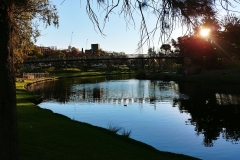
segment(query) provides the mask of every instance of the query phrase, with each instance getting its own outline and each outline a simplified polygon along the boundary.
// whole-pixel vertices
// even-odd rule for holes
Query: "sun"
[[[200,30],[200,32],[201,36],[205,37],[209,35],[210,31],[210,29],[206,28],[204,28]]]

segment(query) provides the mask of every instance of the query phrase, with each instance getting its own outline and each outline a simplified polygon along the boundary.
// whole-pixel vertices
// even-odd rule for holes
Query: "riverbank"
[[[26,82],[16,82],[17,102],[18,123],[19,131],[19,137],[20,159],[94,159],[159,159],[195,159],[184,155],[159,151],[148,145],[120,135],[115,134],[109,130],[72,120],[64,116],[54,113],[50,110],[42,109],[31,102],[31,100],[39,96],[32,94],[25,90],[24,85],[33,81],[24,80]],[[97,74],[95,73],[88,74],[86,73],[82,73],[78,75],[67,74],[63,75],[54,75],[55,78],[61,78],[75,76],[75,77],[84,76],[92,76]],[[105,75],[100,73],[96,75]]]
[[[189,75],[183,75],[172,73],[151,73],[146,75],[144,78],[144,79],[157,80],[176,81],[183,82],[192,82],[209,83],[214,83],[219,84],[223,83],[234,84],[240,84],[240,74],[207,74]]]

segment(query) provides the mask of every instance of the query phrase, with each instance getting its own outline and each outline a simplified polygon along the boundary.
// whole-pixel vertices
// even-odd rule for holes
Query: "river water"
[[[131,132],[130,137],[148,144],[162,151],[165,151],[184,154],[204,159],[235,159],[240,159],[240,147],[239,143],[240,135],[240,93],[237,89],[237,85],[221,85],[193,83],[183,83],[145,80],[136,80],[129,76],[123,76],[119,77],[105,77],[83,78],[68,79],[42,83],[28,86],[29,90],[43,96],[44,100],[39,106],[67,116],[75,120],[106,128],[115,126],[123,128],[117,133],[121,135],[124,131]]]

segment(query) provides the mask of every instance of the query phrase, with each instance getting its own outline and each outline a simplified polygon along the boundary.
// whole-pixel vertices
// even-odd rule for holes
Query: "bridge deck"
[[[126,57],[76,57],[58,58],[54,58],[36,59],[28,59],[24,61],[24,64],[33,63],[50,62],[60,62],[65,61],[63,62],[70,61],[97,61],[95,60],[102,61],[107,61],[111,60],[116,61],[136,60],[144,60],[161,59],[177,59],[182,60],[187,57],[181,56],[160,56],[156,57],[136,57],[132,58]]]

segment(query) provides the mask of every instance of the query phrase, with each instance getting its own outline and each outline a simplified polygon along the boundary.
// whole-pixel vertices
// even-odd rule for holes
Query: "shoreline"
[[[37,142],[37,144],[41,149],[39,150],[45,150],[46,143],[51,137],[52,133],[42,135],[42,132],[48,132],[49,128],[57,127],[60,124],[56,124],[55,119],[60,119],[61,128],[67,130],[68,126],[62,126],[63,121],[65,121],[71,125],[78,128],[79,126],[93,130],[93,132],[88,132],[97,136],[104,131],[105,140],[101,141],[101,145],[108,146],[107,148],[111,150],[115,154],[110,154],[107,149],[99,149],[103,152],[108,155],[103,156],[102,153],[95,153],[100,157],[96,158],[100,160],[102,155],[104,159],[115,159],[119,153],[124,153],[127,151],[131,154],[127,155],[123,155],[116,159],[134,159],[138,158],[139,159],[144,159],[152,157],[154,159],[192,159],[198,159],[185,155],[160,151],[147,144],[140,142],[130,138],[125,138],[119,135],[113,133],[107,129],[80,122],[75,121],[62,115],[56,114],[49,110],[43,109],[29,101],[30,98],[36,98],[36,96],[26,90],[24,86],[31,83],[31,81],[26,80],[26,82],[17,82],[17,97],[18,101],[17,106],[18,113],[19,133],[21,155],[21,159],[31,159],[34,157],[36,158],[33,154],[28,158],[29,151],[27,150],[32,147],[36,149],[35,144],[36,139],[40,136],[45,137],[42,139],[48,139],[45,143]],[[69,139],[66,143],[74,146],[78,148],[79,146],[73,142],[71,143],[73,136],[70,138],[65,135],[70,133],[60,134],[55,137],[60,137],[64,139]],[[26,94],[27,98],[23,99],[26,104],[22,105],[19,101],[19,88],[23,87],[22,93]],[[63,150],[72,150],[72,147],[62,147],[64,149],[52,155],[47,154],[45,159],[52,159],[48,158],[54,155],[58,154],[62,155],[61,151],[66,154]],[[30,127],[30,130],[37,128],[39,128],[34,135],[29,135],[29,127],[25,128],[21,127],[24,124],[28,123]],[[43,120],[42,123],[35,119],[36,116],[40,118],[43,117],[48,118],[50,117],[53,120]],[[97,147],[95,145],[99,138],[96,139],[92,142],[87,142],[90,143],[88,147],[93,148]],[[52,148],[53,146],[58,147],[58,143],[57,141],[52,141],[47,149]],[[112,147],[113,144],[108,142],[112,138],[118,143],[114,143],[117,147]],[[85,157],[84,159],[96,159],[92,157],[93,155],[89,153]],[[29,150],[39,156],[44,157],[37,151]],[[119,143],[124,143],[124,147],[119,147]],[[77,157],[81,156],[82,154],[85,155],[85,153],[80,154],[75,153]],[[78,138],[78,133],[75,138],[78,139],[75,141],[79,142],[80,140]],[[88,139],[92,137],[85,135],[84,137]],[[33,112],[25,110],[27,109],[33,110],[31,111]],[[49,115],[49,117],[45,117],[45,114]],[[65,154],[64,159],[68,159]],[[50,129],[50,132],[56,132],[51,130],[54,129]],[[59,78],[54,78],[52,80],[56,80]],[[33,83],[42,82],[42,80]],[[27,120],[23,122],[22,118]],[[75,132],[84,132],[80,130]],[[89,152],[84,149],[83,148],[84,152]],[[36,125],[42,126],[40,127],[36,127]],[[134,151],[138,148],[139,151]],[[99,76],[105,76],[103,75],[96,75]],[[45,146],[42,149],[41,146]],[[133,146],[129,148],[127,146]],[[39,113],[36,115],[35,112]],[[58,158],[62,159],[61,157]],[[141,154],[144,153],[144,155]]]
[[[184,75],[176,74],[172,73],[172,74],[155,73],[153,74],[146,74],[146,77],[143,79],[156,80],[163,80],[170,81],[187,82],[205,83],[228,84],[240,84],[240,75],[214,75],[204,74],[198,75],[200,74],[192,75]]]

